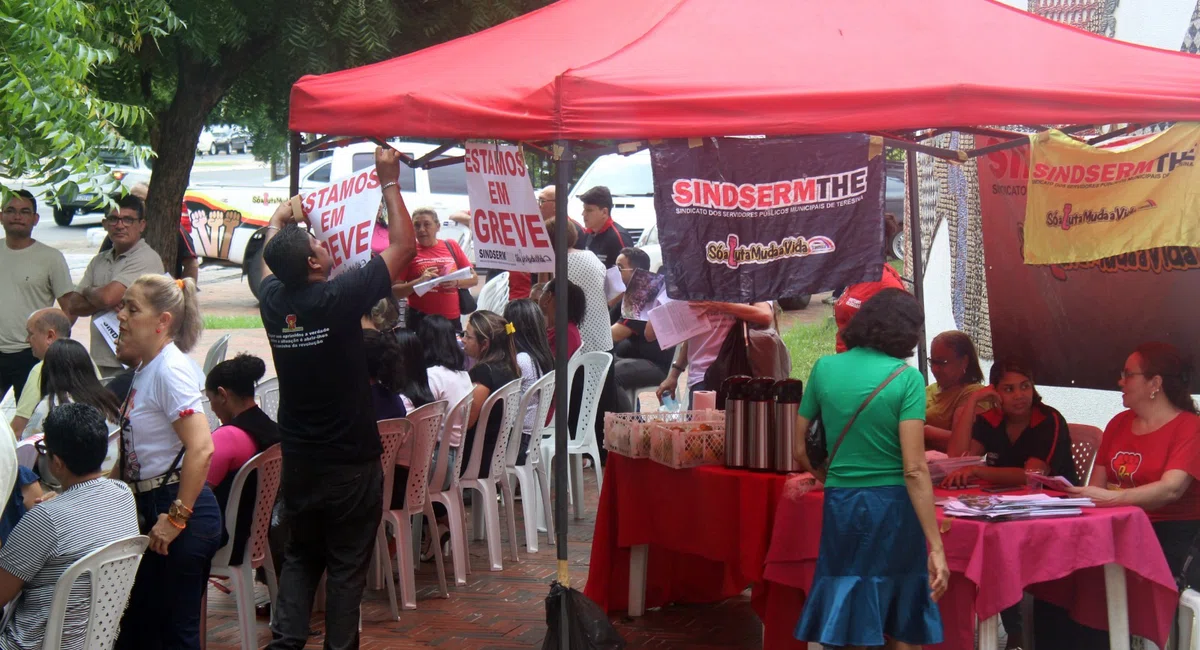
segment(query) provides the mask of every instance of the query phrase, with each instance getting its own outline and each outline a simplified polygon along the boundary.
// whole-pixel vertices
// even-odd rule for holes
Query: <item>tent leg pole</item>
[[[555,453],[553,463],[554,478],[553,482],[559,583],[569,587],[568,562],[568,507],[567,486],[569,396],[567,387],[569,379],[567,370],[568,360],[567,338],[565,325],[568,321],[566,296],[568,295],[567,258],[568,196],[574,164],[571,141],[559,141],[556,150],[556,203],[555,220],[557,225],[553,244],[555,251],[555,287],[556,303],[555,320],[559,324],[555,344],[555,401],[557,405],[555,417]],[[568,650],[570,643],[567,592],[563,591],[561,602],[560,649]],[[584,504],[576,504],[576,509],[581,509]]]
[[[921,230],[916,152],[910,149],[906,152],[907,172],[906,188],[910,219],[908,237],[912,259],[914,294],[924,311],[924,275],[921,240]],[[928,372],[926,338],[923,331],[918,343],[918,368],[928,382]]]
[[[301,133],[296,131],[290,131],[289,164],[289,196],[296,196],[299,192],[299,181],[301,137]]]

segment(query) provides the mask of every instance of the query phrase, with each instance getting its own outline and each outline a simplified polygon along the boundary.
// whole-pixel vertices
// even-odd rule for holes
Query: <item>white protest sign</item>
[[[116,311],[109,310],[92,316],[92,324],[102,335],[105,341],[115,354],[119,335],[119,323]]]
[[[331,277],[335,277],[345,271],[365,264],[370,258],[372,233],[382,196],[376,168],[372,166],[330,183],[301,196],[302,207],[314,236],[330,251],[333,262]]]
[[[542,221],[533,189],[522,154],[517,146],[496,144],[466,143],[465,165],[467,186],[472,218],[472,229],[477,266],[486,268],[540,272],[554,272],[554,255],[552,243]]]

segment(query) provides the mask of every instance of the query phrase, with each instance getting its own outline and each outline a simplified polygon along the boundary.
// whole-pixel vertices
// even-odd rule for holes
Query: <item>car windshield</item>
[[[103,163],[110,167],[116,166],[131,167],[135,166],[135,162],[132,156],[127,155],[120,152],[112,151],[105,151],[100,153],[100,158]]]
[[[580,193],[595,186],[607,186],[613,196],[654,196],[653,178],[648,151],[629,156],[611,155],[598,158],[588,171],[587,176],[580,181],[576,194]]]

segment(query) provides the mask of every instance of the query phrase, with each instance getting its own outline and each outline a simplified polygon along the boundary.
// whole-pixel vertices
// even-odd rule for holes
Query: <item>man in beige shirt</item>
[[[71,291],[71,280],[68,266],[61,252],[34,239],[31,235],[39,220],[35,197],[26,190],[17,190],[4,206],[0,218],[6,236],[0,246],[0,397],[12,387],[16,398],[20,399],[29,371],[37,362],[26,340],[25,322],[31,313],[53,305]]]
[[[90,316],[94,319],[111,314],[120,303],[127,288],[139,277],[146,274],[162,274],[164,270],[160,256],[142,238],[146,225],[143,201],[136,196],[128,195],[118,200],[118,209],[104,219],[104,226],[113,245],[111,249],[99,253],[92,259],[75,291],[64,296],[64,305],[71,318]],[[91,328],[90,353],[103,377],[111,377],[122,371],[123,367],[102,333],[93,324]]]

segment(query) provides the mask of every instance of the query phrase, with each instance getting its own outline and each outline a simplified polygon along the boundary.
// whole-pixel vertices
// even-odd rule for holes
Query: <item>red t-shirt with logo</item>
[[[1176,469],[1185,471],[1194,479],[1182,497],[1174,503],[1147,513],[1151,521],[1188,520],[1200,520],[1200,473],[1200,416],[1184,412],[1157,430],[1143,435],[1135,435],[1131,429],[1136,414],[1128,409],[1114,417],[1106,427],[1096,463],[1106,469],[1109,489],[1125,489],[1143,486],[1160,480],[1166,471]]]
[[[408,282],[420,277],[429,267],[439,268],[439,276],[444,276],[462,267],[455,259],[461,260],[463,265],[470,265],[466,257],[456,243],[448,240],[439,240],[434,246],[422,247],[418,245],[416,256],[406,270],[403,281]],[[415,292],[408,297],[408,306],[426,315],[441,315],[453,321],[460,318],[460,314],[457,287],[452,283],[436,286],[423,296],[417,296]]]
[[[837,328],[836,341],[836,353],[846,352],[846,346],[842,338],[842,333],[852,318],[862,306],[872,297],[884,289],[893,288],[904,289],[902,278],[890,264],[884,263],[880,281],[858,283],[847,288],[834,304],[834,315]]]

